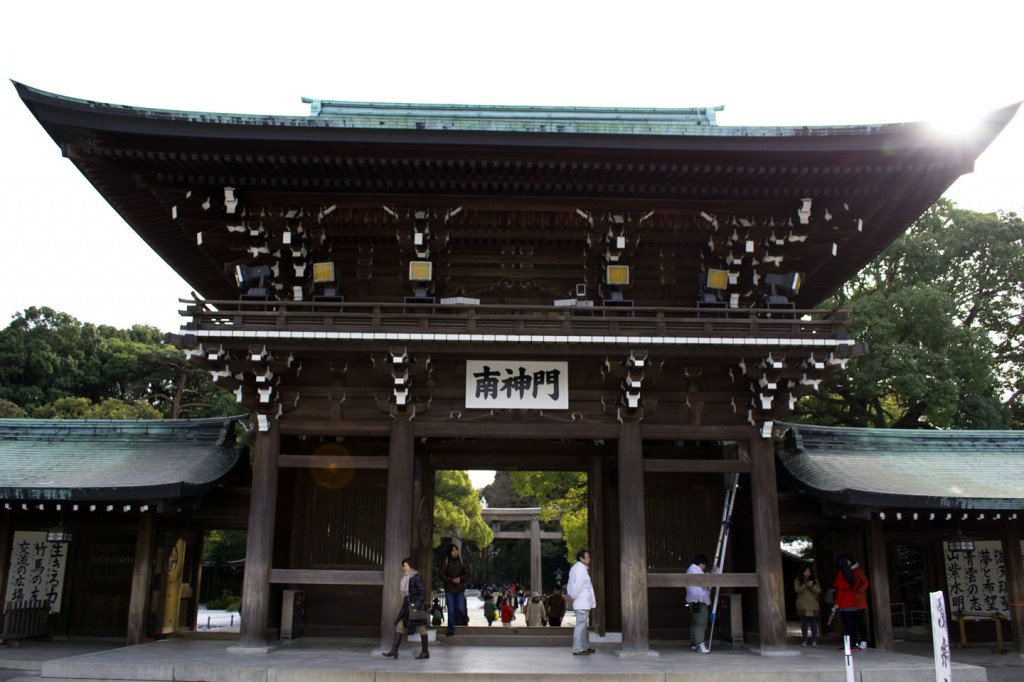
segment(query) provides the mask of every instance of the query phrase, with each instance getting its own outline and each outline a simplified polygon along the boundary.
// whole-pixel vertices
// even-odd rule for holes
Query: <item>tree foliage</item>
[[[216,565],[225,565],[230,562],[244,560],[246,552],[247,535],[245,531],[235,530],[210,530],[205,533],[203,549],[203,561],[212,563]]]
[[[539,506],[537,500],[531,496],[523,496],[518,493],[512,482],[510,471],[496,471],[493,482],[482,489],[480,493],[489,507],[500,508],[518,508]]]
[[[164,416],[156,408],[142,400],[129,403],[116,398],[103,398],[97,403],[93,403],[87,398],[59,398],[51,403],[34,408],[29,415],[35,419],[107,419],[122,420],[145,419],[160,419]]]
[[[541,520],[548,521],[558,519],[560,523],[569,556],[573,558],[578,550],[588,546],[588,494],[587,477],[585,473],[573,471],[567,472],[552,471],[542,472],[527,472],[513,471],[510,476],[517,493],[522,496],[535,498],[541,507]]]
[[[474,544],[480,549],[488,545],[493,541],[493,533],[482,517],[482,506],[479,493],[474,489],[467,472],[456,470],[444,470],[436,472],[435,485],[433,547],[439,547],[443,537],[457,537]]]
[[[180,351],[163,343],[161,333],[154,327],[136,325],[126,330],[80,322],[72,316],[44,307],[32,307],[14,316],[10,324],[0,332],[0,400],[9,401],[35,418],[94,418],[136,418],[228,416],[240,412],[231,394],[212,383],[207,372],[189,365]],[[154,411],[142,409],[146,404]]]
[[[833,303],[853,311],[853,337],[869,344],[869,355],[852,361],[845,371],[823,384],[823,391],[800,402],[798,416],[801,420],[833,425],[909,428],[969,428],[996,429],[1010,427],[1012,413],[1019,416],[1024,382],[1021,353],[1022,295],[1024,288],[1024,249],[1021,219],[1014,213],[984,214],[957,208],[953,203],[941,199],[902,236],[842,288]]]

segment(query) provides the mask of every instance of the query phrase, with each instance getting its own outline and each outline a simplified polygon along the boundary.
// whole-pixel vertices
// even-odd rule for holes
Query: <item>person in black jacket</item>
[[[469,580],[470,574],[467,563],[461,558],[459,548],[453,544],[449,547],[440,571],[440,576],[444,586],[448,616],[447,631],[447,636],[454,636],[454,625],[468,625],[467,605],[465,591]]]
[[[403,575],[401,580],[400,591],[403,597],[402,607],[395,621],[395,636],[392,649],[381,654],[386,657],[397,658],[399,649],[402,639],[411,627],[415,627],[421,638],[421,653],[414,658],[419,659],[429,659],[428,638],[426,627],[426,606],[427,592],[423,578],[414,567],[413,561],[409,556],[402,560]],[[424,615],[424,620],[415,620],[411,618],[412,606]]]

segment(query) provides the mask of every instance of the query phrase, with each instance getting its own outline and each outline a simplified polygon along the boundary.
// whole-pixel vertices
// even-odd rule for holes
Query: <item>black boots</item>
[[[392,648],[388,651],[382,653],[383,657],[397,658],[399,649],[403,636],[401,633],[395,633]]]
[[[418,659],[429,659],[428,640],[428,636],[425,634],[421,634],[421,653],[414,658]]]

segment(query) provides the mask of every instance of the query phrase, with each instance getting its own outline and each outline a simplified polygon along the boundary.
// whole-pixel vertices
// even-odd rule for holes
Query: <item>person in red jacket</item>
[[[846,554],[837,556],[837,572],[833,585],[835,589],[835,603],[834,610],[838,610],[843,624],[844,633],[850,637],[851,647],[866,648],[866,636],[862,637],[859,624],[860,599],[857,592],[858,582],[853,566],[852,558]],[[867,579],[863,577],[862,591],[866,593],[867,585]]]
[[[857,624],[859,635],[859,649],[867,649],[867,636],[868,634],[866,616],[868,606],[867,604],[866,593],[869,586],[869,582],[865,573],[855,559],[851,556],[850,560],[855,580],[854,590],[857,596],[858,605],[857,620]]]
[[[514,618],[514,611],[508,599],[506,598],[499,598],[501,602],[499,608],[500,617],[503,627],[512,627],[512,622]]]

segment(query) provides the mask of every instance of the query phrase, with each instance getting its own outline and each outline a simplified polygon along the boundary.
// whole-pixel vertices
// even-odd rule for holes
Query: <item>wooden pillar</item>
[[[436,568],[433,564],[433,532],[435,477],[435,468],[425,456],[415,465],[420,469],[419,482],[414,484],[414,488],[419,487],[414,493],[415,500],[413,526],[418,532],[413,534],[412,543],[413,548],[412,554],[419,563],[419,571],[428,587],[433,584],[433,572]]]
[[[624,422],[621,427],[618,449],[618,468],[620,535],[620,586],[622,602],[622,651],[628,653],[649,651],[649,620],[647,590],[647,570],[642,441],[640,424],[636,422]]]
[[[890,651],[894,649],[890,600],[888,565],[885,546],[884,529],[879,519],[870,520],[867,530],[867,561],[871,610],[873,614],[873,629],[876,648]]]
[[[531,590],[543,594],[541,557],[540,534],[540,526],[539,517],[535,515],[531,518],[530,527],[530,555],[531,577]]]
[[[394,621],[401,607],[400,583],[402,575],[401,560],[410,555],[412,531],[414,471],[413,432],[411,420],[399,417],[393,419],[391,426],[388,461],[386,514],[380,643],[382,650],[390,649],[394,636]],[[423,561],[430,560],[428,554]]]
[[[7,583],[6,566],[7,568],[11,547],[11,512],[0,508],[0,597],[4,598],[0,601],[0,605],[6,601],[6,596],[5,592]]]
[[[268,627],[270,608],[270,573],[272,566],[278,480],[278,459],[280,452],[280,439],[279,426],[276,418],[270,417],[268,431],[257,433],[252,464],[253,468],[246,551],[246,561],[242,592],[239,649],[267,649],[269,645]]]
[[[144,643],[149,612],[149,599],[153,574],[157,519],[156,511],[152,509],[140,515],[135,548],[128,617],[127,646]]]
[[[591,558],[590,574],[595,592],[597,606],[596,610],[591,612],[591,627],[602,637],[606,630],[606,616],[609,605],[606,589],[605,572],[605,536],[604,531],[605,521],[603,461],[598,455],[590,458],[588,477],[588,535]],[[570,562],[575,561],[575,556],[571,556]]]
[[[1007,585],[1007,594],[1010,604],[1019,604],[1010,607],[1011,627],[1011,642],[1018,654],[1024,655],[1024,625],[1021,621],[1024,617],[1024,606],[1018,606],[1024,603],[1024,563],[1022,559],[1020,525],[1021,521],[1014,519],[1008,519],[1005,523],[1005,530],[1003,540],[1003,546]]]
[[[761,650],[782,649],[786,643],[786,630],[783,577],[780,544],[780,527],[773,441],[756,436],[748,442],[749,454],[752,464],[752,495],[756,565],[758,580],[758,624]]]

